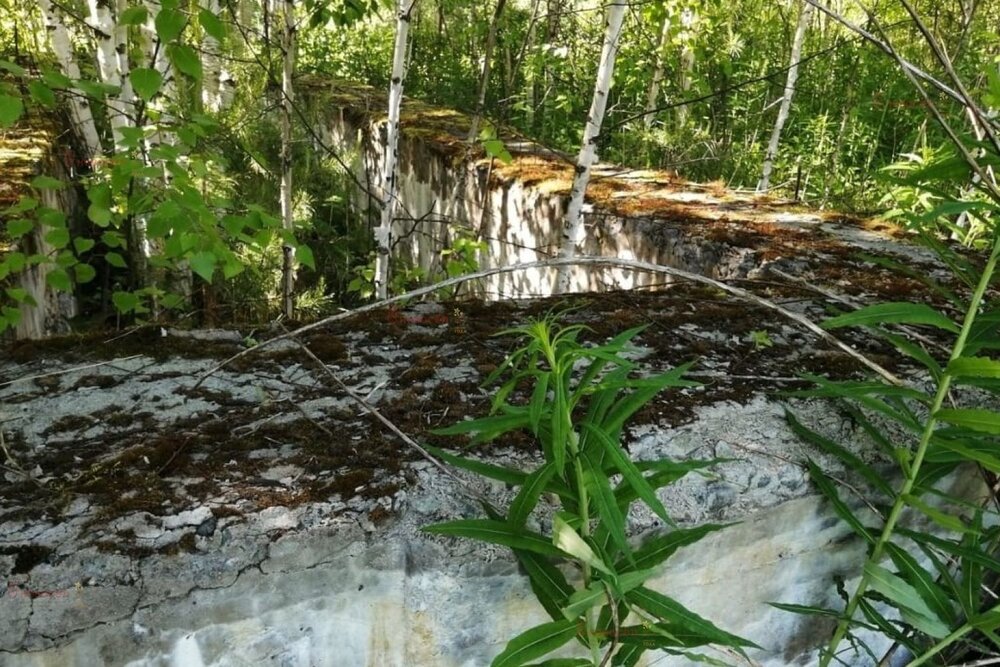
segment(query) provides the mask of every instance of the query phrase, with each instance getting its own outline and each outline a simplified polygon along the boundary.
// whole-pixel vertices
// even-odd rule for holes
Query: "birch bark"
[[[107,97],[108,120],[111,127],[115,153],[120,155],[124,152],[122,128],[130,125],[129,111],[124,102],[121,62],[117,49],[117,40],[121,35],[107,0],[88,0],[90,26],[94,29],[97,42],[96,58],[100,77],[103,82],[119,89],[118,93]]]
[[[487,94],[493,53],[495,46],[496,38],[499,22],[507,0],[497,0],[496,6],[488,32],[484,49],[483,62],[479,84],[476,105],[467,141],[470,145],[476,139],[479,125]]]
[[[49,0],[38,0],[52,47],[64,75],[76,81],[81,78],[80,70],[75,58],[63,12]],[[69,97],[69,105],[76,131],[88,153],[87,158],[92,159],[103,154],[102,146],[88,98],[77,89]]]
[[[663,19],[656,49],[655,64],[653,76],[647,98],[643,119],[644,125],[647,129],[651,128],[655,118],[660,88],[664,76],[665,66],[665,48],[668,41],[670,26],[669,15],[665,15]]]
[[[283,246],[282,285],[282,308],[286,318],[292,318],[294,313],[295,249],[291,242],[291,238],[294,233],[292,177],[292,121],[294,93],[292,82],[295,58],[295,41],[296,25],[294,15],[294,0],[284,0],[283,7],[284,23],[281,44],[283,58],[282,77],[281,156],[280,206],[282,217],[282,226],[286,236]]]
[[[205,109],[211,112],[218,112],[222,107],[222,73],[221,46],[218,39],[206,31],[203,35],[201,47],[203,72],[202,102]],[[200,0],[199,4],[202,10],[212,14],[218,17],[220,11],[219,0]]]
[[[593,97],[575,170],[575,174],[564,224],[560,257],[567,259],[574,257],[585,237],[582,214],[585,194],[596,153],[596,141],[599,135],[605,112],[608,93],[611,86],[624,16],[627,8],[627,0],[613,0],[608,10],[604,43]],[[558,270],[556,292],[561,293],[568,292],[571,286],[572,266],[566,265]]]
[[[778,114],[764,159],[762,176],[756,188],[758,192],[765,192],[769,189],[773,166],[778,150],[782,131],[787,120],[797,81],[802,48],[812,12],[813,6],[804,2],[793,39],[789,69]]]
[[[405,60],[411,16],[416,0],[400,0],[399,4],[389,97],[387,130],[382,179],[384,192],[381,221],[374,234],[376,247],[375,286],[376,297],[381,300],[387,297],[392,224],[395,212],[397,195],[397,175],[399,122],[405,70]]]

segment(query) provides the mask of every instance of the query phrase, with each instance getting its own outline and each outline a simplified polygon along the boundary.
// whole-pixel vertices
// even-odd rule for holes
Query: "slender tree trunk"
[[[120,31],[108,5],[105,0],[88,0],[90,15],[90,25],[94,29],[97,42],[96,56],[99,76],[103,82],[120,89],[119,95],[107,97],[108,119],[111,127],[115,153],[120,155],[124,153],[122,128],[132,125],[129,116],[131,109],[127,108],[124,99],[124,81],[122,77],[121,64],[117,50],[117,39],[121,38]]]
[[[467,141],[470,145],[476,138],[483,109],[485,104],[491,68],[491,64],[499,22],[507,0],[497,0],[497,2],[491,23],[489,28],[483,56],[483,63],[479,85],[476,105]]]
[[[777,154],[782,131],[788,116],[797,81],[802,48],[812,12],[812,4],[803,3],[793,40],[789,69],[778,114],[765,156],[762,175],[757,187],[757,192],[765,192],[769,189],[774,160]]]
[[[627,0],[614,0],[608,9],[605,37],[593,96],[578,158],[569,202],[564,222],[563,239],[559,257],[568,259],[575,256],[585,236],[582,213],[585,194],[596,153],[596,146],[605,112],[608,94],[611,87]],[[567,265],[559,268],[557,280],[556,291],[560,293],[569,292],[571,285],[572,267]]]
[[[283,67],[282,72],[281,166],[280,203],[282,218],[282,226],[286,236],[283,246],[282,289],[282,306],[284,314],[287,318],[292,318],[294,313],[295,250],[290,238],[294,235],[292,177],[292,121],[294,93],[292,82],[295,57],[295,39],[296,27],[294,15],[294,0],[284,0],[284,28],[282,36]]]
[[[686,99],[691,88],[695,61],[694,42],[696,25],[699,19],[693,8],[687,8],[682,11],[680,21],[682,26],[681,41],[682,45],[679,60],[679,86],[682,98]],[[678,128],[683,128],[687,123],[690,108],[685,103],[676,107],[676,119]]]
[[[62,10],[56,6],[49,0],[38,0],[41,9],[52,47],[64,75],[75,80],[81,78],[80,70],[74,56],[73,49]],[[92,159],[100,156],[103,152],[100,137],[97,131],[92,110],[87,97],[79,91],[74,91],[69,97],[69,105],[76,131],[87,153],[86,158]]]
[[[201,47],[203,71],[202,90],[202,102],[206,111],[217,112],[223,107],[222,94],[222,63],[220,55],[221,47],[218,39],[206,31],[203,36]],[[199,4],[202,10],[218,16],[220,11],[219,0],[200,0]]]
[[[386,299],[388,290],[389,268],[392,224],[395,213],[398,183],[396,170],[398,158],[398,142],[400,110],[403,92],[403,81],[405,73],[405,60],[411,16],[416,0],[400,0],[399,4],[389,97],[387,131],[382,178],[384,193],[381,221],[374,234],[376,247],[375,290],[377,299]]]
[[[656,48],[655,64],[653,76],[647,98],[643,120],[646,129],[651,128],[655,118],[655,111],[657,107],[660,87],[664,76],[665,64],[665,48],[668,41],[670,26],[669,15],[664,14]]]

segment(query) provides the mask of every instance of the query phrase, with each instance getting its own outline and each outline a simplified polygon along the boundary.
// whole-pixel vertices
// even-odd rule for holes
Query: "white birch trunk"
[[[399,0],[398,14],[389,98],[386,143],[382,178],[384,193],[381,221],[374,234],[376,248],[375,289],[376,297],[381,300],[387,298],[392,224],[396,208],[397,188],[397,174],[399,122],[405,70],[405,59],[411,16],[416,0]]]
[[[497,2],[486,40],[476,105],[467,141],[470,145],[476,139],[488,89],[492,58],[496,40],[497,31],[500,19],[507,0],[497,0]]]
[[[646,129],[651,128],[655,118],[655,111],[657,107],[660,87],[664,76],[665,66],[665,47],[668,41],[670,26],[669,16],[665,15],[663,19],[656,49],[655,64],[653,76],[645,105],[643,121]]]
[[[51,45],[64,75],[74,80],[81,79],[81,74],[73,53],[73,49],[62,11],[49,0],[39,0],[39,5],[42,11],[46,29],[49,35]],[[102,146],[88,99],[81,91],[75,91],[69,98],[69,105],[76,131],[84,145],[84,149],[88,152],[87,159],[92,159],[102,154]]]
[[[683,28],[679,67],[680,71],[679,85],[682,98],[686,99],[692,83],[695,60],[695,54],[693,46],[695,35],[695,28],[698,18],[693,9],[687,8],[682,12],[680,21]],[[676,107],[676,119],[678,128],[683,128],[687,123],[690,108],[685,103]]]
[[[159,129],[159,125],[170,125],[172,118],[167,106],[170,100],[177,100],[176,86],[171,65],[166,54],[166,46],[160,42],[155,26],[155,18],[160,9],[159,3],[151,0],[143,0],[148,13],[146,22],[142,26],[143,39],[142,41],[143,53],[146,60],[145,66],[158,70],[163,80],[158,95],[148,102],[146,107],[159,113],[159,121],[155,123],[157,127],[151,135],[148,142],[150,148],[169,142],[168,134]],[[170,174],[164,169],[164,182],[170,182]]]
[[[283,244],[282,287],[282,309],[286,318],[292,318],[294,313],[295,249],[289,239],[294,233],[292,177],[292,121],[294,92],[292,82],[295,58],[295,35],[294,0],[284,0],[283,6],[284,24],[281,43],[283,55],[282,80],[281,158],[280,204],[282,219],[282,226],[288,237]]]
[[[116,37],[119,31],[106,0],[88,0],[90,26],[94,29],[97,46],[96,56],[99,76],[104,83],[120,89],[117,95],[108,95],[106,101],[108,112],[108,120],[111,127],[115,154],[124,153],[122,142],[122,128],[130,125],[128,110],[123,103],[121,63],[116,48]]]
[[[201,43],[203,72],[202,87],[202,102],[205,109],[213,113],[221,110],[223,105],[222,92],[222,62],[220,54],[221,45],[215,37],[205,32]],[[220,11],[219,0],[200,0],[199,5],[202,9],[218,17]]]
[[[764,159],[762,176],[756,188],[758,192],[765,192],[769,189],[774,160],[777,154],[782,131],[789,114],[791,104],[797,80],[802,48],[812,12],[812,5],[804,2],[793,39],[789,69],[778,114]]]
[[[595,144],[599,135],[605,112],[608,94],[612,83],[615,63],[625,11],[627,7],[627,0],[614,0],[609,7],[606,22],[606,31],[594,93],[577,162],[569,203],[564,221],[563,239],[559,257],[569,259],[575,256],[585,236],[582,213],[585,194],[596,152]],[[557,279],[556,293],[569,292],[573,268],[567,265],[559,268]]]

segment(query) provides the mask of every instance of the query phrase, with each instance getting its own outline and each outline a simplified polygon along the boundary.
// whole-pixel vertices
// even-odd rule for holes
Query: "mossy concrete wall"
[[[442,251],[460,236],[485,241],[488,249],[478,259],[482,269],[555,258],[562,240],[563,219],[574,172],[572,158],[534,143],[506,128],[499,132],[513,159],[508,163],[488,158],[479,143],[465,143],[471,119],[458,112],[405,99],[402,110],[399,144],[398,204],[393,229],[395,258],[433,274],[441,271]],[[887,226],[809,210],[797,204],[729,190],[719,184],[692,184],[667,171],[629,169],[598,163],[586,195],[584,253],[662,264],[719,279],[738,279],[761,275],[764,267],[865,249],[897,254],[900,234]],[[382,173],[385,150],[386,95],[369,87],[311,78],[301,84],[319,136],[350,165],[357,183],[354,203],[377,224],[383,193]],[[620,268],[577,267],[572,270],[572,291],[627,289],[664,283],[664,276]],[[488,277],[473,289],[492,297],[538,296],[553,293],[555,271],[535,269]]]

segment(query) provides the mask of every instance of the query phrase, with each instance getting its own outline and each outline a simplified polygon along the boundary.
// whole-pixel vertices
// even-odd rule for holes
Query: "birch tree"
[[[560,257],[567,259],[574,257],[585,236],[582,213],[585,194],[590,176],[591,168],[596,156],[596,146],[605,112],[608,94],[612,83],[615,64],[623,21],[627,7],[627,0],[614,0],[609,7],[606,19],[605,35],[595,88],[575,169],[575,175],[563,227],[563,235]],[[556,292],[563,293],[569,291],[572,272],[572,266],[560,266],[557,278]]]
[[[643,121],[646,129],[650,129],[654,121],[659,95],[659,90],[664,76],[666,55],[666,46],[669,42],[670,21],[669,14],[665,14],[662,21],[657,44],[653,76],[648,93],[645,107]]]
[[[79,80],[81,76],[80,69],[74,55],[72,43],[65,21],[65,16],[62,9],[49,0],[38,0],[40,6],[52,49],[64,75],[73,80]],[[76,89],[69,95],[69,106],[75,129],[85,148],[90,160],[103,154],[102,146],[88,98]]]
[[[771,136],[764,159],[762,176],[756,188],[758,192],[766,192],[769,188],[773,166],[778,150],[782,131],[787,120],[798,76],[802,48],[812,12],[813,6],[805,1],[801,10],[792,45],[790,63],[777,118]]]
[[[284,233],[282,275],[282,309],[285,317],[292,318],[294,310],[295,248],[292,242],[294,233],[292,174],[292,121],[294,98],[292,78],[294,72],[296,27],[294,13],[294,0],[284,0],[283,7],[284,23],[281,44],[283,59],[282,75],[281,156],[280,208]]]
[[[217,112],[223,108],[222,82],[223,76],[220,35],[222,25],[218,18],[220,10],[219,0],[200,0],[199,20],[204,30],[201,45],[203,72],[202,95],[202,102],[205,109],[211,112]]]
[[[134,102],[131,98],[131,85],[126,86],[127,71],[123,72],[123,64],[127,69],[127,58],[121,59],[117,50],[120,46],[127,52],[127,31],[120,28],[106,0],[88,0],[89,19],[97,41],[96,60],[101,81],[120,90],[117,94],[109,94],[106,100],[108,112],[108,120],[112,130],[112,138],[116,154],[122,154],[124,150],[122,129],[131,125],[130,112]]]
[[[497,0],[491,23],[488,32],[484,52],[475,110],[467,140],[470,144],[477,138],[478,128],[486,99],[491,68],[491,64],[499,22],[507,0]]]
[[[680,21],[682,29],[679,37],[681,46],[679,68],[679,85],[682,98],[686,98],[691,88],[695,62],[694,42],[696,26],[698,22],[698,16],[694,8],[688,7],[681,12]],[[682,104],[676,107],[676,117],[678,128],[686,125],[689,111],[687,104]]]
[[[416,0],[399,0],[388,108],[387,131],[382,175],[383,191],[382,212],[380,224],[375,230],[374,237],[376,247],[375,292],[377,299],[386,299],[388,291],[389,265],[390,257],[392,224],[395,212],[398,186],[397,175],[399,122],[405,71],[405,61],[411,17]]]

